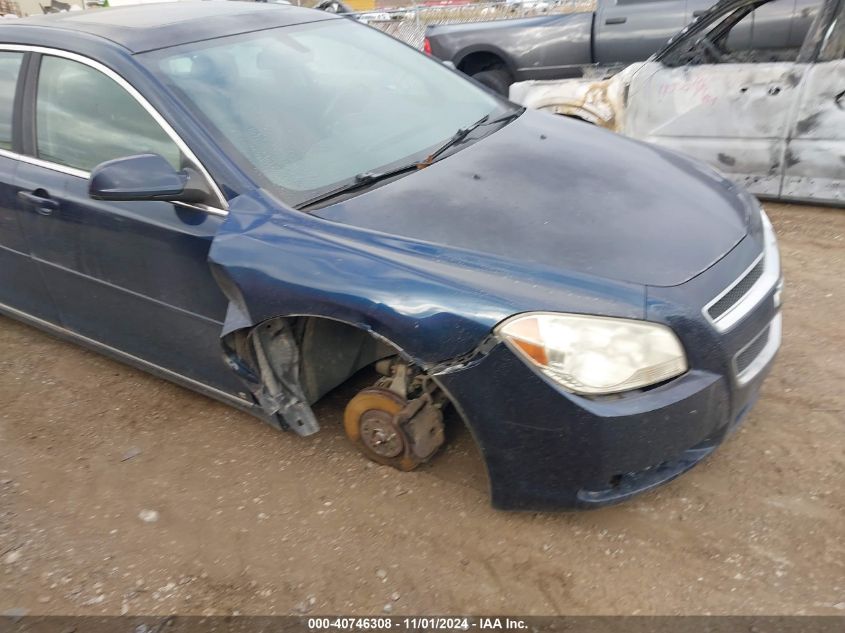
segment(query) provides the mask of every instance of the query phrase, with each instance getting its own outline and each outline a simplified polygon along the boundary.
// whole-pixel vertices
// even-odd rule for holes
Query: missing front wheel
[[[404,363],[393,363],[380,368],[390,372],[390,376],[382,379],[373,386],[362,390],[348,402],[344,415],[344,428],[349,439],[370,460],[408,472],[433,457],[445,440],[442,408],[446,400],[434,384],[421,374],[415,375]]]

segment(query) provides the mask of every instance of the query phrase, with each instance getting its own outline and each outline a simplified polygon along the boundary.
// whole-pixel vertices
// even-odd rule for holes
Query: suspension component
[[[405,471],[409,471],[431,458],[444,441],[444,428],[441,409],[445,399],[433,397],[429,390],[424,390],[420,396],[409,401],[394,391],[383,386],[375,386],[364,389],[351,399],[344,412],[344,427],[348,437],[366,457],[373,461]]]

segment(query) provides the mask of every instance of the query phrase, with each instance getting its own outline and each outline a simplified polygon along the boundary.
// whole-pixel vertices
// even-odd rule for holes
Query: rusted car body
[[[845,4],[839,0],[827,0],[800,48],[748,49],[735,34],[768,0],[731,0],[722,2],[685,29],[651,60],[630,66],[611,78],[598,81],[574,80],[518,83],[511,87],[510,98],[526,106],[576,118],[685,153],[710,164],[760,197],[845,205],[845,19]]]

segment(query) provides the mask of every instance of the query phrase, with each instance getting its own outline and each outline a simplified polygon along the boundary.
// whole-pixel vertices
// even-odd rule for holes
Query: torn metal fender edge
[[[306,398],[299,379],[300,363],[299,349],[287,319],[274,319],[249,330],[248,341],[252,348],[260,374],[263,389],[258,392],[259,401],[264,411],[273,415],[280,415],[287,425],[298,434],[305,436],[315,434],[319,429],[319,425]]]
[[[442,362],[425,369],[426,372],[436,380],[437,377],[468,368],[482,360],[500,341],[496,335],[491,332],[475,349],[468,353],[447,361]]]
[[[299,380],[299,350],[289,323],[286,319],[274,319],[253,325],[236,288],[229,290],[240,299],[230,301],[220,340],[226,362],[248,389],[267,417],[266,421],[279,430],[290,429],[303,436],[311,435],[319,431],[319,425],[305,396]]]

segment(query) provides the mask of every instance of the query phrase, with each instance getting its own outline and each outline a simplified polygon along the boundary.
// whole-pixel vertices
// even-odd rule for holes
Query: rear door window
[[[0,149],[12,150],[13,113],[17,82],[23,58],[23,53],[0,51]]]

